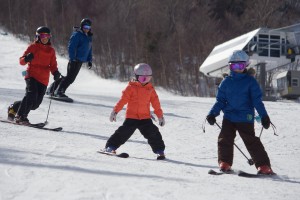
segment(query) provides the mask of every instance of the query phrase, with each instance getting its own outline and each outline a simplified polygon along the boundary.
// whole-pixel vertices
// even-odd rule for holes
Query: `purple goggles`
[[[47,33],[40,33],[36,35],[39,37],[40,37],[40,39],[48,38],[49,40],[51,38],[51,34]]]
[[[232,71],[237,70],[243,70],[247,67],[247,63],[245,62],[239,62],[235,63],[229,63],[230,70],[234,70]]]
[[[87,25],[83,25],[83,27],[81,28],[89,30],[91,29],[91,26]]]

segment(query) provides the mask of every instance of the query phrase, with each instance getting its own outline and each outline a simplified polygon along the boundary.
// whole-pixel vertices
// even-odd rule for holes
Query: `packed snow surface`
[[[76,199],[97,200],[101,199],[110,200],[154,200],[158,199],[167,200],[197,200],[201,199],[206,200],[226,199],[235,200],[256,200],[260,199],[281,200],[294,200],[299,199],[300,187],[300,123],[300,110],[299,103],[290,101],[264,102],[270,117],[277,129],[278,136],[274,136],[272,128],[263,131],[261,139],[270,158],[273,170],[279,175],[272,178],[245,178],[234,175],[213,176],[207,173],[209,169],[217,169],[217,139],[219,131],[218,127],[205,124],[205,134],[202,128],[205,118],[215,99],[211,98],[185,97],[177,96],[157,88],[167,125],[159,128],[165,142],[167,160],[161,161],[156,160],[156,156],[138,130],[133,135],[117,152],[128,152],[130,157],[126,159],[109,156],[97,153],[99,149],[104,147],[107,140],[124,121],[125,111],[121,111],[117,116],[117,122],[109,123],[109,116],[113,107],[120,97],[122,91],[127,84],[112,80],[105,80],[98,77],[84,65],[73,85],[68,89],[67,95],[74,99],[74,103],[67,103],[56,101],[51,102],[47,127],[63,126],[63,131],[55,132],[4,123],[0,123],[0,200],[15,200]],[[26,66],[20,66],[18,60],[29,44],[10,35],[0,35],[0,118],[4,120],[7,116],[7,107],[15,101],[23,99],[25,88],[25,83],[21,74]],[[38,110],[30,112],[29,119],[32,123],[45,122],[50,101],[46,96]],[[236,148],[233,169],[256,173],[255,167],[248,165],[247,160]],[[67,59],[62,57],[58,56],[58,67],[64,76],[66,73]],[[235,142],[248,157],[249,155],[238,135]],[[256,135],[260,134],[261,124],[255,123]],[[217,120],[220,125],[223,117],[218,116]]]

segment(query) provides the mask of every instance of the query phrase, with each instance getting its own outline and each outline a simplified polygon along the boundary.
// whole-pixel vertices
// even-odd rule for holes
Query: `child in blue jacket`
[[[249,64],[249,56],[244,51],[238,50],[240,51],[234,51],[229,60],[230,74],[221,83],[218,89],[216,100],[206,119],[210,125],[214,125],[217,122],[215,118],[219,115],[221,110],[222,110],[224,114],[221,131],[218,138],[218,162],[221,171],[230,171],[233,161],[234,140],[236,135],[236,131],[238,131],[257,168],[259,174],[273,174],[273,173],[268,155],[264,148],[264,147],[259,138],[255,136],[254,125],[254,107],[261,117],[261,121],[264,128],[268,129],[270,125],[270,119],[262,101],[262,92],[257,82],[254,77],[248,74],[246,68]]]
[[[69,98],[65,93],[67,89],[75,80],[80,70],[82,65],[84,62],[88,63],[89,69],[92,67],[92,36],[91,27],[92,23],[90,19],[85,18],[81,20],[80,27],[74,27],[74,31],[71,36],[69,42],[68,49],[69,57],[69,61],[67,69],[67,75],[64,77],[56,81],[48,88],[47,93],[49,95],[54,93],[54,96],[58,98]]]

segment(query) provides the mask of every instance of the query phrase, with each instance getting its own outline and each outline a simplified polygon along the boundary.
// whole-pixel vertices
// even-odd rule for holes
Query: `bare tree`
[[[218,0],[119,0],[53,0],[49,1],[37,0],[0,0],[0,25],[20,37],[33,38],[37,27],[44,25],[51,27],[53,36],[51,40],[58,53],[67,57],[67,51],[68,41],[72,32],[73,26],[78,26],[83,18],[89,17],[92,21],[94,63],[96,64],[95,73],[104,78],[114,78],[125,82],[132,76],[133,66],[138,63],[143,62],[149,63],[153,69],[153,80],[156,85],[162,86],[169,90],[182,95],[188,95],[205,96],[214,95],[217,80],[205,77],[198,69],[215,45],[219,44],[258,27],[278,27],[293,23],[300,18],[300,5],[298,0],[226,0],[222,1]]]

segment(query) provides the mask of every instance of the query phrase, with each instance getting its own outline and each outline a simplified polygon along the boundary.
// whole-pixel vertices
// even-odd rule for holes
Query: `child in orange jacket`
[[[150,110],[150,102],[154,109],[154,113],[157,115],[159,122],[159,126],[164,126],[165,122],[157,93],[152,85],[149,81],[151,80],[152,76],[152,70],[149,65],[144,63],[140,63],[134,67],[134,71],[136,78],[130,82],[124,91],[121,98],[114,108],[111,114],[110,119],[111,122],[116,121],[116,116],[118,112],[122,109],[125,104],[127,104],[126,114],[126,118],[124,122],[107,141],[105,149],[106,152],[116,153],[116,149],[120,147],[123,144],[129,139],[136,129],[139,129],[142,135],[146,138],[154,153],[158,155],[157,159],[165,159],[164,151],[165,149],[165,145],[160,132],[157,126],[153,124],[151,117]]]
[[[51,35],[50,28],[43,26],[36,29],[36,39],[34,43],[29,45],[27,49],[19,60],[21,65],[29,64],[25,73],[24,73],[26,85],[26,93],[22,101],[17,101],[10,105],[8,109],[8,120],[13,121],[19,124],[25,125],[29,125],[30,123],[27,117],[30,111],[37,109],[42,102],[49,81],[49,77],[50,71],[53,75],[56,81],[61,75],[59,71],[58,71],[56,58],[55,51],[50,42]]]

